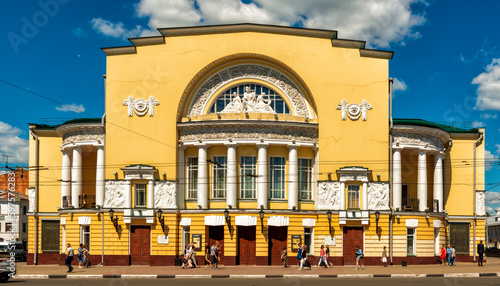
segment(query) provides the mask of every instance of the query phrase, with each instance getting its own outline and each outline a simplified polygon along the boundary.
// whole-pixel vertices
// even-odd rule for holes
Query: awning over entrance
[[[268,226],[274,226],[278,227],[283,226],[289,226],[289,217],[279,216],[272,216],[268,218]]]
[[[191,218],[181,218],[180,225],[181,226],[191,226]]]
[[[257,224],[257,217],[251,216],[236,216],[235,223],[236,226],[256,226]]]
[[[223,226],[225,225],[224,216],[219,216],[213,215],[211,216],[206,216],[205,219],[205,225],[210,226]]]

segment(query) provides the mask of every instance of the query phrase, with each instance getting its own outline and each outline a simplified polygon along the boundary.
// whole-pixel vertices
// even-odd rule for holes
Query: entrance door
[[[214,242],[219,241],[220,249],[219,255],[220,259],[218,263],[223,264],[224,250],[224,226],[209,226],[209,243],[210,247],[212,246]]]
[[[130,242],[131,264],[134,265],[150,265],[150,226],[131,226]]]
[[[363,227],[343,227],[343,265],[356,265],[355,255],[355,251],[356,245],[360,247],[364,254],[363,235]]]
[[[240,265],[256,265],[256,226],[238,226],[238,236],[239,250],[238,257]]]
[[[269,233],[269,237],[268,258],[268,265],[282,265],[281,256],[282,251],[284,246],[286,247],[287,243],[287,227],[278,227],[268,226]]]

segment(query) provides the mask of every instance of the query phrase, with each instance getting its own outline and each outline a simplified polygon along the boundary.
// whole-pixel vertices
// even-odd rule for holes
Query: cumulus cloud
[[[393,91],[394,93],[398,92],[402,92],[407,90],[407,86],[405,82],[404,81],[397,78],[394,78],[393,85]]]
[[[475,108],[479,110],[500,110],[500,58],[496,58],[486,67],[486,71],[482,73],[476,77],[472,80],[472,84],[478,85],[477,91],[477,95],[478,95]]]
[[[490,214],[494,214],[495,213],[494,209],[500,207],[500,193],[498,192],[490,191],[486,191],[485,194],[485,203],[487,206],[487,210]]]
[[[85,109],[82,104],[78,105],[74,103],[68,105],[64,104],[60,107],[56,107],[55,106],[56,110],[64,112],[73,112],[80,113],[85,112]]]
[[[486,171],[490,171],[493,167],[493,166],[497,165],[499,157],[499,155],[497,154],[495,154],[488,150],[485,150],[485,167]],[[499,148],[498,143],[496,147]]]
[[[497,119],[497,113],[493,114],[483,113],[485,114],[481,114],[480,117],[483,119],[487,119],[485,120],[492,119]]]
[[[18,128],[12,126],[6,123],[0,121],[0,153],[10,156],[9,158],[9,162],[16,163],[28,163],[29,147],[28,140],[19,137],[23,132]]]
[[[426,23],[425,14],[413,11],[414,5],[419,4],[424,7],[428,4],[423,0],[394,0],[390,1],[382,0],[353,0],[349,1],[337,0],[289,0],[285,3],[281,0],[255,0],[251,2],[236,0],[206,0],[202,1],[186,0],[141,0],[135,7],[137,16],[149,19],[147,30],[139,25],[131,29],[127,29],[122,22],[114,23],[97,17],[91,21],[93,28],[98,32],[104,35],[117,38],[124,38],[157,34],[154,29],[169,27],[215,24],[246,23],[270,24],[311,28],[339,30],[339,38],[365,40],[369,46],[375,46],[383,48],[389,47],[391,43],[405,44],[407,40],[420,38],[421,34],[414,29]]]

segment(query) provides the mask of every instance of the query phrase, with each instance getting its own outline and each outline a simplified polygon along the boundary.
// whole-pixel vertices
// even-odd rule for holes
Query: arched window
[[[210,109],[210,113],[218,113],[216,112],[227,113],[251,112],[264,113],[291,114],[290,109],[282,97],[271,89],[265,86],[253,84],[244,84],[228,89],[220,95]]]

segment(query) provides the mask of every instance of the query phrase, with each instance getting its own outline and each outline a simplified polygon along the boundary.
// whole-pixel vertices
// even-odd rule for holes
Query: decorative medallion
[[[372,106],[365,100],[362,101],[361,105],[359,105],[355,103],[347,104],[347,100],[343,100],[340,102],[342,103],[337,106],[337,110],[341,110],[341,114],[342,118],[345,122],[348,116],[352,121],[358,120],[361,116],[363,121],[367,121],[367,111],[372,109]]]
[[[160,105],[159,104],[159,102],[152,96],[150,96],[148,100],[139,99],[135,100],[134,100],[132,96],[130,96],[124,101],[123,105],[128,107],[128,116],[132,118],[134,111],[136,115],[140,116],[144,116],[149,110],[149,116],[152,117],[154,116],[154,106]]]

